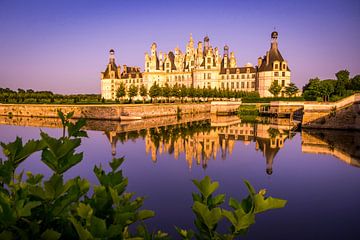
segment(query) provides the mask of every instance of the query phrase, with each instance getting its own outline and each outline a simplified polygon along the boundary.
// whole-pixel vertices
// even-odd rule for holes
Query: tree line
[[[350,77],[350,72],[347,70],[339,70],[335,75],[336,79],[330,79],[320,80],[318,77],[310,79],[308,83],[303,87],[303,95],[305,100],[314,100],[331,101],[335,101],[341,98],[352,95],[355,92],[360,91],[360,75],[357,75],[351,78]]]
[[[205,99],[212,98],[241,98],[245,97],[250,98],[260,98],[259,93],[255,91],[250,92],[244,91],[240,91],[232,90],[228,88],[224,89],[220,88],[219,89],[215,88],[205,87],[202,88],[198,87],[188,87],[184,85],[180,85],[176,84],[172,86],[166,83],[164,86],[160,86],[157,82],[153,82],[155,83],[148,89],[142,84],[139,88],[134,84],[130,85],[128,89],[126,89],[125,84],[122,82],[116,92],[116,97],[123,100],[127,96],[131,102],[134,98],[134,97],[138,96],[142,97],[144,103],[148,96],[156,101],[160,99],[168,101],[172,98],[173,99],[180,100],[182,101],[186,98],[190,98],[191,101],[200,101],[201,98]]]
[[[69,94],[71,95],[56,94],[50,91],[34,91],[33,89],[29,89],[25,90],[20,88],[16,91],[8,88],[0,88],[0,102],[3,103],[95,103],[103,101],[100,94]]]

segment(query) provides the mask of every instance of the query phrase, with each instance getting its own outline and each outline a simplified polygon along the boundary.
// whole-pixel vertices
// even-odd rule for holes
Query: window
[[[245,77],[245,75],[243,73],[241,76],[241,79],[244,79]]]
[[[166,63],[166,68],[169,68],[169,63]]]
[[[237,79],[239,79],[239,75],[237,75]]]
[[[252,82],[251,87],[254,88],[255,88],[255,82]]]
[[[282,67],[284,71],[286,68],[286,64],[283,64]]]
[[[285,86],[285,80],[282,80],[282,86]]]
[[[285,77],[285,72],[282,72],[282,77]]]
[[[231,79],[234,79],[234,75],[231,75]]]
[[[235,88],[234,87],[234,82],[231,82],[231,89]]]
[[[207,63],[210,64],[211,64],[211,58],[207,58]]]
[[[278,69],[278,64],[274,64],[274,69]]]
[[[249,74],[247,74],[247,79],[249,79]]]
[[[277,77],[279,76],[279,72],[274,72],[274,76]]]
[[[278,80],[274,80],[275,84],[279,85],[278,84]]]
[[[208,79],[211,79],[211,73],[208,73]]]
[[[194,61],[191,61],[191,66],[195,65],[194,64]]]
[[[222,77],[223,81],[224,79],[224,74]]]
[[[247,88],[249,88],[249,82],[247,82]]]
[[[239,82],[236,83],[237,88],[239,88]]]
[[[252,78],[255,78],[255,74],[252,74]]]
[[[221,83],[221,87],[224,88],[224,83]]]
[[[149,63],[147,63],[147,67],[149,67]]]
[[[177,81],[177,76],[175,76],[175,81]]]
[[[241,88],[244,88],[244,82],[241,82]]]
[[[204,79],[206,79],[206,73],[204,73]]]
[[[207,69],[210,69],[211,68],[209,64],[207,67]]]

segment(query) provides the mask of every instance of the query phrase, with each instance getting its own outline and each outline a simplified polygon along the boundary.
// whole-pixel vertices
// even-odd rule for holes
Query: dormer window
[[[274,65],[274,69],[277,70],[278,70],[279,66],[276,62]]]
[[[286,64],[284,62],[282,65],[282,69],[285,70],[286,68]]]
[[[250,68],[247,68],[246,71],[246,73],[250,73]]]

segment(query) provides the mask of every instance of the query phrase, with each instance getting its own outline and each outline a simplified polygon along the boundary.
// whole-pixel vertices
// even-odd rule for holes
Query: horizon
[[[230,47],[229,51],[234,51],[238,66],[242,66],[249,62],[256,66],[258,57],[263,56],[270,47],[270,35],[274,28],[279,32],[279,50],[288,63],[293,76],[291,80],[301,89],[310,78],[334,79],[337,71],[344,69],[349,70],[351,77],[360,73],[360,64],[357,60],[360,48],[357,41],[360,37],[360,1],[306,1],[291,3],[284,1],[259,1],[254,3],[250,1],[227,1],[223,2],[209,1],[194,2],[186,1],[179,2],[153,1],[120,2],[116,1],[97,2],[93,1],[64,1],[58,2],[34,1],[30,3],[25,1],[0,2],[0,29],[4,37],[0,45],[0,55],[5,57],[0,58],[0,79],[2,88],[45,90],[65,94],[100,94],[100,73],[105,70],[110,49],[114,49],[117,65],[139,66],[144,71],[144,53],[150,51],[151,42],[157,42],[158,51],[169,52],[178,46],[183,52],[191,32],[195,41],[202,41],[205,35],[210,36],[210,44],[214,47],[218,47],[221,53],[225,43]]]

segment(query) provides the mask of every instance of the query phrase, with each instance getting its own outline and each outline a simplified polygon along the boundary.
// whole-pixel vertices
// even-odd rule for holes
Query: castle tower
[[[274,82],[282,87],[280,95],[285,96],[283,91],[286,86],[290,83],[291,73],[286,60],[282,56],[279,50],[278,45],[278,32],[274,31],[271,34],[271,39],[270,50],[266,52],[266,55],[258,58],[258,64],[257,68],[258,72],[256,88],[260,95],[260,97],[270,97],[274,96],[269,92],[270,85]]]

